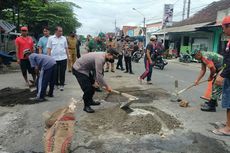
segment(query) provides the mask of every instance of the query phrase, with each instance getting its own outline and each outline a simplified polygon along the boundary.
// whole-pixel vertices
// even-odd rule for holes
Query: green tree
[[[73,3],[54,0],[10,0],[6,2],[0,8],[2,10],[1,17],[2,18],[12,23],[15,23],[15,14],[19,14],[17,13],[17,9],[19,8],[19,13],[20,26],[25,25],[29,27],[30,31],[36,35],[37,35],[41,32],[43,27],[46,26],[50,27],[51,30],[55,28],[58,25],[63,27],[64,33],[64,34],[68,34],[71,30],[72,31],[81,26],[81,24],[76,17],[76,14],[74,14],[74,8],[80,8],[79,6]]]

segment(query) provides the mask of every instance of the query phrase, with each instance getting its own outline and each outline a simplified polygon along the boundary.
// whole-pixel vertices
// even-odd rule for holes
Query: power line
[[[189,13],[193,13],[197,12],[197,9],[208,6],[210,4],[206,4],[198,7],[191,8],[191,12]],[[160,20],[163,19],[158,17],[160,16],[155,16],[153,17],[152,17],[146,21],[158,20]],[[177,12],[177,13],[173,15],[173,17],[177,17],[180,16],[183,11],[181,11]]]

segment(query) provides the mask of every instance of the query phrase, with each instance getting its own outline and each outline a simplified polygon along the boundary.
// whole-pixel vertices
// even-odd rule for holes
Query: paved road
[[[218,153],[215,148],[219,149],[223,153],[229,151],[222,150],[224,142],[230,146],[229,138],[216,136],[206,130],[214,128],[208,123],[212,122],[225,120],[225,111],[219,107],[216,113],[204,113],[199,110],[199,106],[203,101],[199,98],[203,93],[206,85],[202,85],[182,94],[183,98],[190,102],[191,107],[187,108],[180,108],[177,103],[173,103],[166,99],[158,100],[145,106],[153,106],[175,117],[183,123],[183,129],[177,130],[170,136],[164,140],[155,135],[151,135],[140,137],[130,137],[126,135],[112,134],[107,131],[98,136],[94,136],[87,131],[77,127],[76,135],[73,144],[75,151],[83,153],[88,152],[109,152],[113,153],[120,152],[131,152],[150,153],[154,150],[159,153],[184,152],[201,153],[205,152],[210,153]],[[50,99],[49,102],[33,105],[19,105],[12,108],[1,107],[0,112],[0,120],[1,124],[0,129],[0,152],[13,152],[22,151],[30,153],[31,152],[42,152],[42,138],[43,128],[42,113],[46,111],[52,111],[67,104],[71,97],[77,98],[81,97],[82,93],[75,78],[69,73],[67,72],[65,92],[55,91],[55,97]],[[144,71],[143,67],[143,63],[134,64],[134,75],[125,74],[118,70],[114,73],[106,73],[105,76],[107,80],[115,89],[129,87],[140,87],[145,89],[152,88],[162,88],[170,92],[174,92],[174,81],[179,79],[179,88],[184,88],[194,81],[199,71],[199,64],[182,64],[171,60],[164,70],[160,70],[154,69],[153,76],[153,85],[139,85],[137,79],[138,76]],[[21,75],[19,71],[18,73],[13,73],[0,75],[0,89],[7,87],[13,87],[26,88]],[[76,116],[79,124],[88,117],[93,117],[82,111],[82,104],[79,104]],[[97,109],[101,109],[113,106],[113,104],[105,103]],[[209,151],[205,149],[209,147]]]

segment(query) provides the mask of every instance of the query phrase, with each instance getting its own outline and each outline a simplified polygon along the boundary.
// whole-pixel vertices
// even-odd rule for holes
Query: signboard
[[[133,37],[134,35],[134,30],[128,30],[128,36]]]
[[[174,5],[172,4],[165,4],[164,9],[163,23],[162,21],[163,25],[163,27],[165,27],[172,26],[172,22],[174,7],[173,9]]]

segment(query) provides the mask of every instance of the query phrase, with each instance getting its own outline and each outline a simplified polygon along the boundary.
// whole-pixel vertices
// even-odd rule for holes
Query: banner
[[[164,9],[163,24],[162,23],[163,27],[173,26],[172,25],[173,21],[172,23],[173,16],[174,6],[173,4],[165,4]]]

